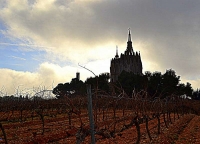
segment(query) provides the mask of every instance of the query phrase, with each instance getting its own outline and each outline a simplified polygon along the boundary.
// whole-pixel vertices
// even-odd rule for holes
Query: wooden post
[[[93,116],[92,101],[91,86],[92,85],[87,85],[87,89],[88,101],[88,110],[89,118],[90,126],[91,140],[91,144],[95,144],[95,139],[94,124]]]

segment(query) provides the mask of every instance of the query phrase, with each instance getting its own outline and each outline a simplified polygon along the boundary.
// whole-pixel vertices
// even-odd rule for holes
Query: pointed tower
[[[130,29],[129,27],[128,34],[128,39],[127,44],[127,48],[125,52],[125,55],[134,55],[133,46],[132,48],[131,34]]]

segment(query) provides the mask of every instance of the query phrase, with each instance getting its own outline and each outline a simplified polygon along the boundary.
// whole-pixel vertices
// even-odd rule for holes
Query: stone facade
[[[111,78],[111,82],[116,82],[118,80],[118,76],[120,75],[123,70],[128,72],[132,72],[136,74],[142,74],[142,63],[140,53],[136,52],[133,51],[132,43],[131,38],[131,34],[129,29],[128,37],[127,48],[124,53],[125,54],[121,54],[119,58],[118,51],[118,49],[116,50],[116,54],[114,58],[111,59],[110,72]]]

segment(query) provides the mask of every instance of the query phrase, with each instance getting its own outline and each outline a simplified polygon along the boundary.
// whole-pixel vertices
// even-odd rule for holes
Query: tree
[[[134,78],[133,73],[124,71],[122,71],[118,78],[118,82],[120,83],[120,85],[118,84],[119,88],[121,85],[123,89],[126,93],[127,94],[131,96],[132,92],[135,88],[135,83],[136,85]]]
[[[109,73],[103,73],[99,75],[98,78],[98,88],[106,92],[109,92],[109,84],[108,86],[109,80],[110,78]]]
[[[184,90],[185,92],[185,87],[186,87],[184,83],[180,83],[178,86],[177,94],[180,95],[186,94],[185,93]]]
[[[96,89],[97,87],[98,81],[98,77],[97,76],[95,77],[91,77],[86,79],[85,84],[91,84],[92,89]]]
[[[144,75],[136,74],[135,74],[132,72],[121,71],[123,72],[119,75],[118,80],[120,84],[119,86],[121,85],[125,92],[130,96],[131,96],[133,91],[134,89],[137,93],[138,92],[142,90],[145,90],[147,86],[148,81],[148,77]]]
[[[102,90],[106,92],[110,91],[109,90],[109,85],[108,85],[110,77],[109,78],[109,73],[103,73],[99,75],[99,76],[87,78],[85,82],[85,84],[91,84],[93,89],[96,89],[97,87],[98,84],[98,89]]]
[[[55,96],[56,95],[57,98],[60,98],[65,97],[63,96],[67,94],[67,90],[68,92],[69,90],[69,83],[67,83],[64,85],[63,83],[59,83],[53,90],[52,92]],[[68,88],[66,88],[67,86]]]
[[[177,76],[175,71],[171,69],[170,70],[166,70],[166,72],[167,73],[163,74],[161,82],[163,94],[164,98],[165,97],[168,95],[170,95],[177,92],[178,88],[177,86],[178,86],[180,79],[179,81],[180,77],[181,76]]]
[[[78,95],[85,93],[86,91],[85,84],[83,83],[84,82],[76,78],[75,78],[71,80],[70,85],[70,90],[76,92],[73,94],[80,94]]]
[[[175,71],[171,69],[168,69],[162,76],[161,72],[154,72],[152,73],[148,71],[143,75],[138,74],[134,74],[133,72],[122,71],[118,78],[118,83],[115,84],[119,87],[122,87],[126,94],[130,96],[132,95],[133,89],[135,92],[139,92],[142,90],[146,91],[148,95],[149,96],[153,98],[155,97],[159,97],[164,98],[173,94],[181,95],[184,94],[191,96],[193,91],[192,87],[190,83],[183,84],[179,84],[180,78],[180,76],[177,76]],[[54,94],[59,98],[64,96],[65,95],[71,95],[72,93],[77,94],[82,94],[86,93],[86,88],[85,84],[91,84],[93,89],[99,89],[109,93],[109,80],[110,78],[109,73],[103,73],[98,76],[92,77],[86,79],[85,83],[84,83],[80,80],[76,78],[73,78],[70,83],[61,84],[63,83],[61,83],[56,86],[53,90],[53,94]],[[197,97],[194,92],[192,97]]]
[[[197,90],[193,92],[192,97],[192,99],[196,100],[200,100],[200,90],[197,89]]]
[[[84,83],[80,80],[76,79],[78,78],[73,78],[75,79],[72,79],[70,83],[66,83],[64,84],[60,83],[53,89],[52,93],[56,95],[57,98],[61,98],[65,96],[68,96],[74,94],[82,94],[87,91],[86,90]]]
[[[187,96],[192,96],[193,89],[192,88],[191,84],[188,82],[187,81],[184,91]]]
[[[152,97],[158,97],[162,91],[162,85],[161,80],[162,82],[162,76],[161,72],[154,72],[153,74],[149,74],[148,72],[148,94]]]

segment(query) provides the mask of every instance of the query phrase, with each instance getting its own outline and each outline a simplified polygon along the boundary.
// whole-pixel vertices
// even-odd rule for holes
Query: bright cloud
[[[45,86],[46,88],[51,90],[53,86],[54,87],[59,83],[61,83],[70,82],[71,78],[75,77],[76,68],[68,66],[64,67],[60,67],[60,66],[48,63],[42,63],[38,69],[38,71],[34,73],[28,72],[18,71],[7,69],[0,69],[0,78],[3,83],[1,83],[0,87],[5,89],[1,90],[5,93],[11,94],[15,94],[18,89],[19,93],[21,91],[23,91],[27,89],[33,89],[34,87],[36,88],[41,86]]]

